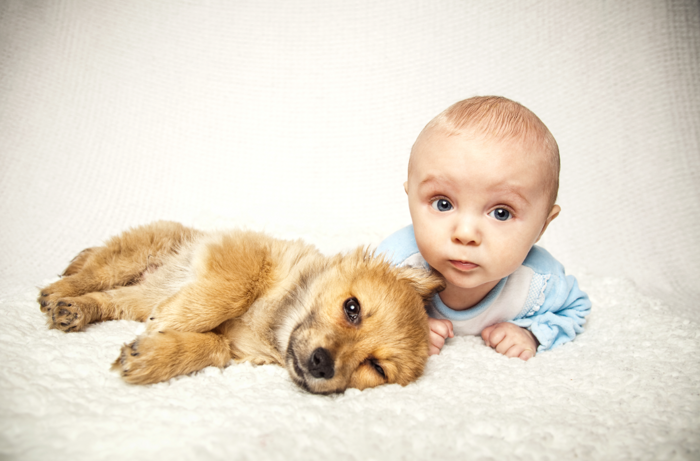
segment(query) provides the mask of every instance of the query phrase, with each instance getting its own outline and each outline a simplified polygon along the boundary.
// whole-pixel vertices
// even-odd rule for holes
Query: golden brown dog
[[[146,332],[124,347],[114,365],[127,382],[141,384],[154,383],[211,366],[223,367],[232,360],[264,364],[273,363],[286,367],[294,383],[313,393],[341,392],[350,387],[362,389],[390,382],[405,385],[421,376],[428,356],[428,324],[423,302],[444,284],[439,277],[418,269],[396,268],[362,248],[346,256],[324,257],[315,248],[300,241],[281,241],[253,231],[202,232],[171,222],[158,222],[122,233],[101,247],[85,249],[72,261],[60,280],[42,289],[38,300],[52,327],[68,332],[79,331],[92,322],[115,319],[128,319],[146,322]]]

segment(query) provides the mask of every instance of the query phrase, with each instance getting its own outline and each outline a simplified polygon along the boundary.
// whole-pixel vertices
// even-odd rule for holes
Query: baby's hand
[[[481,333],[482,338],[488,346],[493,348],[498,352],[511,358],[516,357],[526,361],[535,356],[538,343],[533,334],[528,330],[520,327],[512,323],[506,322],[492,325],[484,329]]]
[[[438,355],[444,344],[446,339],[454,336],[452,323],[448,320],[444,319],[439,319],[429,318],[430,336],[430,355]]]

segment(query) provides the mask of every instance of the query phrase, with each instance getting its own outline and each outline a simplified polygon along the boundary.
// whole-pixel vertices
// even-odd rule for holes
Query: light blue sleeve
[[[383,254],[388,261],[394,265],[399,266],[411,256],[419,252],[414,234],[413,226],[410,225],[399,230],[392,234],[380,243],[375,252],[378,255]]]
[[[547,350],[573,340],[577,334],[582,333],[585,320],[591,309],[591,303],[587,295],[579,288],[577,280],[572,275],[565,275],[564,267],[545,250],[539,247],[533,247],[524,264],[539,273],[546,273],[550,275],[543,293],[544,301],[540,304],[511,322],[531,331],[539,341],[538,351]]]

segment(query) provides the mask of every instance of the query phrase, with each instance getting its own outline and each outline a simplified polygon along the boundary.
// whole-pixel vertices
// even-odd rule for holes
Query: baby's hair
[[[422,133],[432,129],[439,129],[446,130],[450,135],[457,134],[482,135],[532,144],[536,146],[541,146],[548,157],[547,188],[550,195],[550,207],[555,203],[558,192],[560,164],[558,145],[552,134],[543,122],[531,111],[519,103],[500,96],[479,96],[463,100],[456,103],[446,109],[427,124]]]

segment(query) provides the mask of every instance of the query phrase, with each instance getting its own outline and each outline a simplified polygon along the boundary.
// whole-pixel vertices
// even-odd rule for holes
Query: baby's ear
[[[547,217],[544,225],[536,241],[537,242],[539,241],[544,233],[551,222],[553,220],[558,216],[561,210],[560,206],[555,204],[550,211]]]
[[[430,271],[420,268],[406,267],[402,267],[398,269],[399,271],[399,280],[403,279],[408,281],[423,299],[428,299],[435,293],[441,291],[445,288],[445,282],[443,278],[434,271]]]

